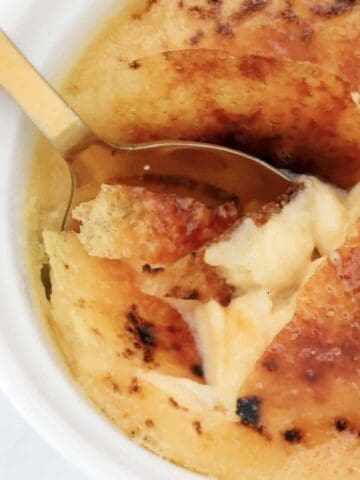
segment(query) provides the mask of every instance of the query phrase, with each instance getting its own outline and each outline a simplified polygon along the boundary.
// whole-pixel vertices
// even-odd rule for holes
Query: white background
[[[71,465],[41,439],[25,422],[11,405],[6,397],[0,392],[0,480],[88,480],[88,478]]]

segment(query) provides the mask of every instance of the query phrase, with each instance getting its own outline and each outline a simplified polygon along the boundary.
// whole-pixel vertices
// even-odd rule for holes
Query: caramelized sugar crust
[[[201,380],[196,370],[201,363],[192,334],[179,313],[162,300],[142,293],[137,286],[136,276],[132,268],[124,262],[90,257],[86,252],[74,233],[70,232],[63,233],[47,232],[45,236],[46,249],[51,258],[52,278],[52,309],[56,324],[60,325],[60,337],[70,342],[85,339],[82,351],[74,352],[75,356],[73,369],[78,370],[77,362],[88,361],[92,345],[104,348],[104,361],[106,365],[107,353],[113,355],[116,351],[118,365],[123,362],[147,369],[151,368],[165,374],[189,378],[195,381]],[[102,359],[94,358],[92,362],[95,373],[97,361],[101,367]],[[111,371],[111,364],[105,367]],[[84,353],[88,347],[90,352]]]
[[[139,368],[193,380],[201,387],[202,369],[194,342],[181,316],[161,300],[142,294],[135,286],[134,272],[123,262],[89,257],[74,233],[45,233],[46,249],[51,258],[53,288],[52,315],[59,342],[76,377],[89,396],[108,417],[149,448],[191,469],[226,479],[236,479],[245,472],[248,479],[255,480],[262,474],[267,478],[304,478],[298,473],[317,480],[319,470],[332,465],[328,479],[350,478],[349,469],[357,469],[360,464],[357,445],[359,427],[357,409],[357,356],[359,337],[356,326],[358,312],[360,224],[356,225],[346,244],[320,266],[307,284],[301,289],[295,318],[277,337],[261,358],[240,392],[237,406],[238,422],[230,422],[210,411],[194,411],[184,407],[171,395],[139,378]]]
[[[117,62],[112,68],[112,74],[104,87],[102,79],[88,79],[90,83],[98,82],[97,88],[102,88],[102,95],[95,98],[88,82],[81,83],[68,99],[102,137],[115,143],[123,141],[136,143],[164,139],[182,139],[209,142],[231,146],[252,154],[280,166],[302,172],[309,172],[319,175],[340,186],[348,187],[360,180],[360,142],[359,138],[360,122],[359,110],[352,98],[352,90],[349,84],[316,65],[254,56],[235,58],[223,52],[206,50],[169,52],[139,60],[135,69],[131,63]]]
[[[160,269],[153,269],[149,266],[145,265],[139,280],[141,288],[144,292],[158,297],[171,298],[186,300],[195,300],[204,303],[214,299],[222,305],[227,306],[230,302],[234,293],[234,288],[226,282],[215,268],[205,263],[204,258],[204,251],[200,249],[175,262]]]
[[[281,331],[259,360],[256,367],[241,390],[241,397],[257,399],[258,411],[257,426],[261,425],[261,430],[272,436],[283,436],[287,442],[311,444],[328,439],[332,436],[335,430],[351,432],[356,435],[360,434],[360,418],[357,406],[359,401],[360,349],[360,224],[358,221],[345,245],[331,254],[302,289],[298,296],[296,313],[292,321]]]
[[[257,55],[318,63],[326,69],[341,76],[356,88],[360,86],[360,35],[359,30],[360,4],[358,0],[207,0],[175,0],[171,2],[164,0],[140,0],[132,2],[126,17],[115,19],[110,23],[101,35],[101,47],[108,56],[131,62],[138,58],[168,50],[194,49],[212,49],[225,50],[236,56]],[[88,65],[82,64],[78,70],[83,76],[90,67],[91,58]],[[92,56],[96,55],[98,46],[95,41],[92,47]],[[136,61],[133,68],[137,68]]]
[[[87,246],[91,248],[91,253],[99,257],[120,258],[139,263],[148,264],[165,264],[173,262],[196,250],[204,244],[211,241],[230,227],[238,217],[238,212],[235,201],[211,208],[191,198],[173,194],[167,194],[151,192],[141,187],[117,186],[103,186],[95,202],[86,203],[76,209],[73,216],[78,220],[85,222],[81,229],[80,237]]]
[[[198,30],[194,37],[189,39],[189,45],[204,46],[210,44],[212,49],[222,46],[236,55],[250,54],[255,53],[266,56],[285,57],[294,60],[309,61],[323,65],[327,69],[333,71],[356,86],[360,85],[360,35],[356,27],[360,14],[360,3],[356,0],[322,0],[314,1],[244,0],[239,2],[223,1],[212,2],[187,0],[178,3],[178,8],[182,7],[188,16],[205,25],[204,30]],[[206,28],[209,23],[212,28]]]

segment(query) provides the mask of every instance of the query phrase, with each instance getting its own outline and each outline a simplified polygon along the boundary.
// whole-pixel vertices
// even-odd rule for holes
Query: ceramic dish
[[[1,311],[0,342],[0,387],[9,397],[13,404],[38,433],[69,460],[93,478],[110,480],[122,478],[133,479],[145,478],[181,480],[199,478],[156,457],[129,440],[96,411],[71,380],[67,372],[62,366],[57,354],[31,301],[23,256],[21,211],[26,182],[26,177],[36,133],[30,123],[4,93],[0,91],[0,135],[2,174],[0,180],[0,239],[2,251],[0,262],[0,307]],[[7,31],[36,66],[54,83],[62,75],[73,59],[77,49],[83,46],[94,24],[107,17],[120,2],[112,0],[94,1],[87,0],[52,2],[45,0],[1,0],[0,5],[1,26]]]

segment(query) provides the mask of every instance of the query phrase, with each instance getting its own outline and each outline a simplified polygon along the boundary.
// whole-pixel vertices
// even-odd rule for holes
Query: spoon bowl
[[[81,186],[81,180],[78,175],[79,165],[88,166],[101,163],[101,167],[104,171],[100,183],[110,183],[136,177],[151,176],[159,176],[171,178],[186,178],[223,192],[237,198],[240,209],[240,213],[254,209],[274,200],[288,189],[290,181],[285,174],[256,158],[239,151],[211,144],[185,141],[159,141],[136,145],[114,145],[103,142],[96,135],[34,68],[17,49],[4,32],[0,29],[0,83],[15,100],[69,165],[72,183],[61,229],[65,229],[69,222],[77,188]]]

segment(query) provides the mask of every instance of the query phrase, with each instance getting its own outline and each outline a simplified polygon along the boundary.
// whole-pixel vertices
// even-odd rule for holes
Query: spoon
[[[188,178],[205,184],[236,196],[241,207],[245,210],[246,206],[251,205],[258,207],[274,200],[289,187],[290,181],[283,173],[258,159],[245,153],[220,146],[188,141],[159,141],[135,145],[114,145],[103,142],[42,77],[20,52],[0,28],[0,84],[13,98],[68,164],[70,168],[72,185],[61,228],[66,229],[70,219],[77,183],[76,171],[74,167],[79,159],[90,161],[101,161],[105,171],[109,171],[109,177],[101,183],[117,178],[123,179],[147,175]]]

